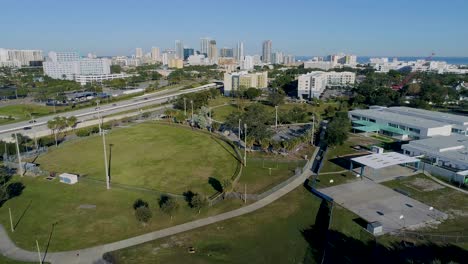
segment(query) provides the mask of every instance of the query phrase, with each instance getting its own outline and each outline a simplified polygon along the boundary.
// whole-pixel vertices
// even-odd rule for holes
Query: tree
[[[112,74],[117,73],[115,74],[121,73],[122,69],[120,65],[111,65],[110,70]]]
[[[417,83],[412,83],[408,85],[408,89],[407,90],[409,95],[419,95],[421,91],[421,85]]]
[[[348,133],[351,128],[351,124],[350,120],[346,117],[339,116],[332,119],[332,120],[328,125],[326,129],[325,137],[325,141],[329,146],[333,146],[342,145],[348,138]]]
[[[262,91],[256,88],[251,87],[247,89],[244,93],[245,97],[246,97],[251,100],[252,100],[261,95]]]
[[[76,116],[71,116],[67,118],[66,121],[67,126],[71,128],[75,128],[78,122],[78,120]]]
[[[58,116],[53,119],[49,120],[47,123],[47,127],[52,130],[55,139],[55,143],[56,147],[58,145],[58,141],[57,136],[58,138],[58,133],[67,127],[67,124],[66,119],[67,118]]]
[[[137,201],[136,199],[133,205],[134,210],[135,210],[140,207],[149,207],[149,206],[148,202],[145,201],[141,199],[137,199]]]
[[[175,211],[179,208],[179,205],[175,199],[169,196],[163,195],[162,194],[159,200],[159,205],[162,212],[166,214],[170,215],[171,219],[173,218],[173,215]]]
[[[270,105],[275,106],[276,106],[280,105],[284,103],[284,96],[285,98],[284,92],[281,91],[283,90],[273,89],[268,95],[267,100]]]
[[[192,207],[198,210],[198,214],[199,214],[202,208],[206,207],[208,203],[206,198],[198,193],[197,193],[192,197],[191,202]]]
[[[146,223],[152,218],[152,214],[150,209],[149,208],[145,206],[141,206],[141,207],[136,208],[135,213],[135,215],[137,219],[139,222]]]

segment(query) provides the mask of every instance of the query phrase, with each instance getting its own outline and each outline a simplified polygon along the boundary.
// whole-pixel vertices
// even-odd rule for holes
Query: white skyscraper
[[[143,52],[142,48],[136,48],[135,55],[136,58],[143,58]]]
[[[242,62],[244,58],[244,43],[242,42],[238,42],[235,50],[234,51],[235,54],[234,55],[236,59],[238,62]]]
[[[175,41],[175,45],[176,57],[179,59],[184,59],[184,51],[183,42],[179,40],[177,40]]]
[[[208,38],[201,38],[200,41],[200,53],[205,54],[207,57],[208,55],[208,53],[210,41],[212,39]]]
[[[152,47],[151,52],[151,59],[154,61],[161,61],[160,52],[160,51],[159,47]]]
[[[251,56],[245,56],[240,65],[242,70],[253,70],[254,68],[254,58]]]
[[[267,40],[263,42],[262,49],[262,61],[265,63],[271,63],[272,46],[272,42],[271,40]]]

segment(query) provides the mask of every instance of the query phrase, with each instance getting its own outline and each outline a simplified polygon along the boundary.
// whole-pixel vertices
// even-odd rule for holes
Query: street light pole
[[[36,240],[37,251],[38,253],[39,263],[42,264],[42,262],[43,264],[42,259],[39,246],[38,240]]]
[[[185,118],[187,114],[186,111],[187,113],[186,106],[186,98],[185,97],[183,98],[184,104],[184,114]]]
[[[239,143],[239,147],[241,144],[241,119],[239,119],[238,130]]]
[[[191,116],[191,120],[193,123],[193,117],[194,113],[193,106],[193,100],[191,100],[191,111],[192,111]]]
[[[107,189],[110,189],[110,182],[107,159],[106,143],[105,138],[105,134],[106,133],[102,132],[103,146],[103,151],[104,159],[105,169],[106,181],[106,185]]]
[[[278,125],[278,106],[275,106],[275,129],[277,129]]]
[[[244,130],[245,128],[244,135],[244,143],[245,147],[244,148],[244,167],[246,167],[246,157],[247,141],[247,125],[248,124],[244,123]]]
[[[14,232],[13,219],[12,220],[11,208],[8,208],[9,212],[10,222],[11,227],[11,231]]]
[[[19,163],[18,171],[21,177],[23,177],[23,168],[22,164],[20,151],[19,147],[19,143],[17,135],[17,133],[15,133],[16,148],[18,157],[18,165]]]

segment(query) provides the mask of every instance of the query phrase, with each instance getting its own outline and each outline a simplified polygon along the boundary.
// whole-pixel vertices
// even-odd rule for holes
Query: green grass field
[[[49,251],[74,250],[112,242],[208,216],[236,208],[241,205],[241,201],[235,200],[228,200],[213,207],[202,209],[199,215],[196,210],[189,208],[186,202],[180,197],[179,202],[179,209],[171,220],[170,216],[162,213],[158,206],[159,193],[137,190],[131,190],[115,187],[107,191],[104,183],[82,181],[74,185],[66,185],[57,180],[49,181],[42,177],[33,178],[16,176],[13,180],[22,182],[26,186],[22,194],[7,201],[0,209],[0,222],[6,229],[13,240],[19,247],[30,250],[35,250],[35,239],[39,241],[41,248],[45,250],[51,232],[53,228]],[[139,223],[134,216],[133,203],[138,198],[147,201],[153,214],[151,221],[145,226]],[[13,222],[16,227],[14,234],[10,232],[10,226],[8,208],[12,209]],[[95,208],[86,208],[86,205],[95,205]]]
[[[256,193],[258,194],[268,190],[283,181],[293,176],[296,168],[298,167],[302,168],[306,162],[305,160],[286,160],[280,156],[258,157],[249,158],[249,155],[247,161],[247,167],[242,168],[242,173],[238,183],[237,190],[244,193],[245,184],[246,185],[248,193]]]
[[[238,165],[238,161],[234,157],[234,151],[225,143],[214,139],[209,135],[188,129],[153,123],[145,123],[126,128],[121,128],[111,131],[106,137],[107,144],[113,144],[111,155],[111,181],[120,184],[144,187],[170,193],[181,194],[188,190],[199,192],[210,195],[216,192],[208,182],[208,177],[213,177],[219,180],[232,177]],[[39,157],[36,161],[43,168],[49,171],[76,173],[95,180],[105,180],[104,168],[102,138],[98,135],[65,143],[56,148],[51,148],[48,153]]]
[[[303,232],[314,225],[319,206],[321,201],[301,187],[264,208],[253,213],[177,235],[168,238],[121,250],[113,253],[118,263],[192,263],[198,264],[205,263],[309,263],[305,260],[310,253],[310,249]],[[351,220],[355,216],[343,209],[338,208],[334,211],[335,219],[332,224],[332,228],[336,229],[358,238],[361,234],[361,228]],[[194,247],[196,253],[192,254],[188,253],[188,247]]]
[[[53,106],[46,106],[30,104],[20,104],[16,105],[12,105],[0,107],[0,116],[5,118],[0,119],[0,125],[3,124],[12,123],[27,120],[31,118],[29,115],[31,114],[34,118],[47,115],[54,113],[54,109]],[[57,112],[62,109],[61,107],[56,107]],[[14,119],[5,119],[11,116]]]

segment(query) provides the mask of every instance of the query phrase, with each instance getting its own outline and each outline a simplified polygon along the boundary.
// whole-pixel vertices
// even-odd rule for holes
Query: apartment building
[[[229,96],[238,91],[242,88],[246,89],[251,87],[260,89],[268,87],[268,72],[248,73],[246,70],[241,72],[225,73],[224,76],[224,95]]]

